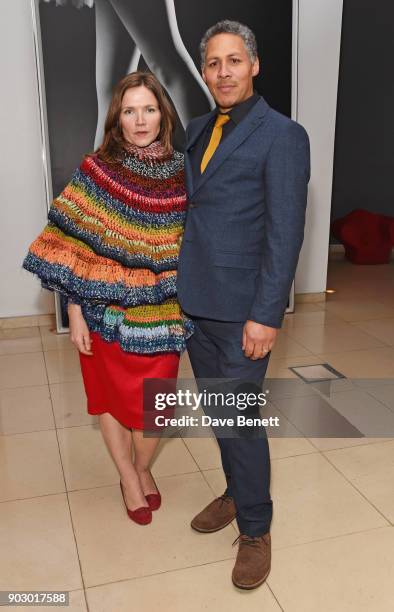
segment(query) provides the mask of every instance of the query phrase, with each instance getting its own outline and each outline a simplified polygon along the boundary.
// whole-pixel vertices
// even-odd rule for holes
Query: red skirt
[[[176,352],[148,355],[124,352],[117,342],[105,342],[97,332],[91,332],[92,346],[93,355],[89,356],[79,353],[82,373],[87,399],[88,414],[94,415],[109,413],[127,428],[144,430],[143,409],[143,384],[144,378],[177,378],[180,354]]]

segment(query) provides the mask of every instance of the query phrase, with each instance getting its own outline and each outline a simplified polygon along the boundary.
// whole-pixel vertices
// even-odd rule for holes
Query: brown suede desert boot
[[[217,531],[223,528],[233,521],[236,515],[236,510],[233,498],[224,494],[213,501],[204,508],[200,513],[195,516],[191,522],[191,527],[197,531],[205,533],[209,533]]]
[[[270,571],[271,561],[271,544],[270,533],[267,533],[262,536],[256,537],[252,537],[245,535],[241,535],[235,540],[234,544],[239,543],[239,547],[235,565],[232,574],[232,580],[234,585],[242,589],[254,589],[263,583],[266,579]]]

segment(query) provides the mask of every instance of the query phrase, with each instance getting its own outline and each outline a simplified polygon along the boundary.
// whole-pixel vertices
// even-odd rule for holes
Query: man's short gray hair
[[[200,43],[201,66],[204,66],[205,62],[207,44],[210,39],[217,34],[226,33],[234,34],[240,36],[244,43],[252,63],[258,58],[257,42],[254,33],[248,26],[236,21],[226,20],[222,20],[209,28],[205,33]]]

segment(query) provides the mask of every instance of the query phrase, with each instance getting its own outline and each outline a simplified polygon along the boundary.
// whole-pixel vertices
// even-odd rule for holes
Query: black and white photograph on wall
[[[176,111],[177,123],[174,142],[175,148],[182,150],[186,125],[191,119],[212,109],[214,104],[200,72],[199,42],[205,31],[213,24],[224,19],[237,20],[251,27],[256,34],[261,65],[260,73],[255,80],[255,88],[273,108],[288,116],[292,113],[293,0],[214,0],[55,0],[34,0],[32,4],[38,33],[39,55],[43,59],[38,74],[44,81],[40,89],[46,93],[43,102],[49,148],[46,154],[50,179],[49,200],[60,193],[85,154],[90,153],[100,145],[103,137],[105,118],[114,85],[125,75],[138,69],[152,72],[162,83]],[[66,328],[68,324],[64,304],[61,308],[61,327]]]

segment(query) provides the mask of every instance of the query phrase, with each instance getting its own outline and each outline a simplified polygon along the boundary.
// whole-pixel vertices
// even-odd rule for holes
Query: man
[[[262,386],[270,354],[283,318],[303,239],[308,182],[310,170],[308,136],[301,126],[273,110],[253,89],[253,79],[259,71],[256,41],[252,31],[240,23],[225,20],[211,27],[201,41],[202,76],[218,106],[215,110],[190,122],[186,134],[185,166],[189,205],[178,270],[178,295],[182,308],[195,321],[195,332],[188,342],[188,352],[196,378],[242,379]],[[249,437],[218,438],[227,486],[225,493],[207,506],[192,521],[191,526],[199,532],[210,533],[223,528],[236,518],[240,533],[238,553],[232,576],[233,583],[240,588],[252,589],[263,583],[270,570],[270,527],[272,516],[272,502],[270,496],[270,461],[267,437]]]

